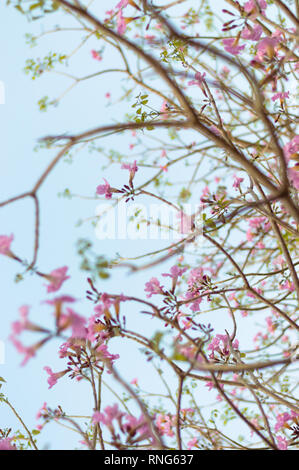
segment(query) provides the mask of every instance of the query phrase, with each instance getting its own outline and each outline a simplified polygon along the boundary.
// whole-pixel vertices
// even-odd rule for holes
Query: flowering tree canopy
[[[280,450],[299,448],[299,410],[297,390],[299,266],[299,136],[296,131],[297,99],[299,6],[297,0],[125,0],[109,2],[109,11],[97,0],[7,0],[8,10],[14,7],[35,32],[26,34],[33,58],[26,59],[25,72],[35,83],[51,73],[51,83],[61,80],[65,89],[60,95],[50,99],[52,90],[39,85],[39,108],[42,113],[54,109],[57,116],[76,90],[82,88],[86,104],[101,94],[98,116],[88,128],[89,117],[76,108],[77,131],[64,127],[59,133],[50,131],[38,141],[38,150],[52,156],[37,178],[21,195],[11,182],[12,195],[0,203],[1,211],[15,206],[24,199],[33,201],[32,254],[20,252],[17,245],[23,231],[13,233],[1,223],[0,244],[1,263],[8,260],[17,267],[17,280],[27,283],[30,275],[39,281],[33,295],[20,299],[20,309],[10,317],[10,342],[15,346],[30,379],[48,381],[49,396],[64,383],[70,390],[82,387],[87,413],[83,416],[59,403],[50,405],[41,398],[36,425],[30,426],[22,420],[22,395],[14,404],[6,394],[5,378],[1,378],[0,406],[7,407],[19,420],[20,429],[1,423],[0,450],[38,449],[50,423],[62,424],[76,432],[76,448],[130,450],[138,449],[179,450],[261,449]],[[48,185],[55,186],[54,174],[69,161],[75,166],[78,154],[84,155],[84,179],[94,175],[96,181],[87,196],[77,195],[83,176],[73,178],[67,167],[63,171],[67,188],[60,196],[75,201],[88,199],[97,215],[87,213],[81,225],[93,231],[78,240],[77,253],[80,260],[80,288],[72,292],[68,286],[78,266],[77,258],[71,266],[63,259],[49,270],[40,261],[48,242],[42,235],[45,210],[51,211],[51,201],[44,209],[41,191]],[[30,368],[53,344],[61,365],[58,371],[51,353],[36,378]],[[135,374],[135,364],[126,358],[126,347],[134,347],[134,361],[145,364],[150,386],[143,386],[144,376]],[[136,240],[136,252],[131,257],[119,240],[131,237]],[[61,246],[69,245],[62,224],[58,226]],[[98,172],[95,176],[90,154],[99,159]],[[49,50],[43,58],[39,54],[44,40]],[[53,50],[52,42],[58,37],[61,50]],[[126,292],[124,279],[130,279],[132,290]],[[113,250],[101,248],[107,238]],[[36,34],[36,24],[41,24],[40,34]],[[41,302],[43,315],[36,312]],[[113,118],[106,122],[109,109]],[[88,92],[95,85],[97,94]]]

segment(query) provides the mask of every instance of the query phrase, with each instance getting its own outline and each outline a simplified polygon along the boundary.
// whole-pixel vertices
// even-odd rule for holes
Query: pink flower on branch
[[[0,440],[0,451],[13,451],[17,450],[16,446],[11,444],[11,442],[13,438],[3,438],[1,439]]]
[[[50,367],[46,366],[45,365],[44,369],[47,373],[49,376],[48,380],[49,388],[50,390],[58,381],[61,378],[69,371],[67,370],[65,370],[57,373],[53,373],[52,369]]]
[[[2,235],[0,235],[0,254],[6,255],[7,256],[11,256],[12,254],[10,250],[10,248],[11,244],[14,239],[14,235],[12,233],[10,236]]]
[[[95,50],[91,50],[91,52],[92,58],[98,61],[101,61],[102,59],[102,58],[99,52]]]
[[[164,294],[163,289],[160,283],[156,277],[152,277],[145,285],[145,292],[148,292],[147,297],[149,298],[153,295],[160,294]]]
[[[289,98],[289,93],[291,92],[287,91],[289,92],[280,92],[273,95],[271,99],[273,101],[275,101],[279,99],[281,101],[285,100],[285,99]]]
[[[248,27],[248,26],[243,29],[241,35],[242,38],[245,39],[253,41],[258,41],[260,38],[262,34],[263,30],[261,26],[260,25],[256,25],[253,27]]]
[[[106,184],[97,186],[96,190],[96,194],[101,195],[105,195],[106,200],[107,199],[111,199],[112,198],[112,194],[111,187],[107,180],[104,178],[103,178],[105,183]]]
[[[237,36],[236,40],[235,38],[227,38],[223,39],[223,43],[225,51],[233,55],[239,55],[241,51],[243,51],[245,47],[245,45],[243,45],[239,46],[238,43],[239,38]]]
[[[266,0],[250,0],[245,3],[244,7],[244,11],[246,12],[250,19],[255,19],[260,15],[264,15],[267,7],[267,4]]]
[[[50,283],[47,287],[47,292],[50,293],[58,291],[66,280],[70,278],[71,277],[66,275],[66,274],[68,270],[68,266],[63,266],[65,267],[58,268],[54,270],[47,275],[42,276],[48,279]]]

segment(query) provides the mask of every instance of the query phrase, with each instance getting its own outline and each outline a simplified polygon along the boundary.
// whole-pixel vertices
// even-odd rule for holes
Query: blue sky
[[[25,42],[25,33],[38,34],[41,30],[41,22],[29,23],[14,9],[0,4],[0,16],[5,19],[0,30],[1,60],[0,80],[5,84],[6,104],[0,107],[0,119],[2,132],[1,149],[0,199],[3,200],[31,188],[54,155],[55,151],[34,151],[38,139],[44,135],[71,131],[79,131],[115,120],[112,109],[106,107],[105,91],[118,94],[122,76],[104,76],[99,80],[83,84],[66,96],[62,104],[42,114],[38,109],[37,101],[46,94],[52,97],[60,95],[69,83],[69,79],[51,74],[34,81],[22,71],[28,57],[42,57],[50,51],[61,53],[71,50],[78,35],[66,33],[44,37],[37,48],[30,48]],[[90,413],[90,390],[82,383],[76,385],[64,379],[53,390],[48,390],[46,373],[42,369],[45,364],[57,371],[64,368],[56,353],[59,342],[41,350],[37,358],[31,360],[26,367],[20,367],[21,358],[7,339],[9,335],[11,322],[17,319],[19,307],[24,304],[32,306],[32,319],[50,324],[51,316],[50,308],[40,303],[48,297],[42,280],[34,276],[27,276],[25,281],[15,284],[14,278],[21,270],[17,264],[2,256],[0,260],[1,295],[1,322],[0,339],[5,342],[5,364],[0,366],[0,373],[7,381],[2,390],[21,413],[26,424],[32,429],[36,423],[35,414],[45,400],[53,409],[58,403],[69,413],[83,414]],[[87,288],[86,275],[79,271],[75,245],[78,237],[87,236],[92,240],[99,252],[114,255],[116,251],[126,250],[127,255],[136,254],[136,241],[122,241],[116,244],[112,241],[98,242],[90,225],[74,228],[78,219],[94,215],[97,203],[79,199],[69,201],[56,195],[67,187],[80,194],[93,195],[96,187],[102,181],[101,158],[85,151],[77,155],[73,164],[61,162],[49,177],[39,194],[41,205],[41,230],[38,266],[44,273],[63,265],[71,266],[71,278],[63,288],[63,292],[83,299]],[[23,200],[0,210],[0,234],[15,233],[14,250],[28,259],[32,256],[33,240],[33,205],[31,200]],[[116,339],[110,349],[117,353],[121,347],[124,353],[119,363],[120,369],[129,380],[143,373],[141,385],[151,386],[150,369],[141,359],[136,360],[136,349],[128,343],[123,347]],[[40,440],[42,446],[47,446],[52,441],[53,448],[72,448],[77,445],[78,437],[54,424],[47,427]],[[136,293],[136,288],[142,290],[148,274],[132,278],[120,270],[114,273],[113,280],[109,281],[109,292]],[[72,71],[77,68],[80,77],[81,70],[98,71],[98,63],[91,60],[90,53],[92,46],[88,45],[79,56],[78,63],[72,64]],[[17,430],[19,426],[8,407],[1,406],[0,427],[11,426]],[[80,302],[76,310],[85,315],[92,314],[92,306],[86,302]],[[129,148],[130,137],[126,135],[119,139],[119,149]],[[115,174],[115,168],[104,173],[107,178],[109,173],[122,182],[124,173]],[[121,103],[116,109],[123,114],[126,110],[126,105]],[[137,322],[136,307],[132,305],[130,312]],[[54,21],[50,18],[42,22],[45,28]],[[106,393],[106,402],[112,404],[115,400]],[[28,337],[28,344],[36,338]],[[144,249],[144,243],[140,248],[140,254]],[[147,366],[149,374],[143,374]],[[114,57],[109,55],[112,65]]]

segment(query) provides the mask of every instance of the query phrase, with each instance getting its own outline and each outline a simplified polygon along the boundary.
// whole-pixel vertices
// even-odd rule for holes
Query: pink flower
[[[238,46],[238,38],[226,38],[222,40],[224,47],[225,51],[233,55],[238,55],[245,47],[245,45]]]
[[[223,356],[227,356],[230,354],[228,338],[227,335],[225,335],[217,334],[212,340],[208,346],[207,349],[211,351],[211,354],[208,356],[212,359],[214,359],[214,356],[215,352],[216,352]],[[233,349],[238,349],[239,345],[239,344],[238,340],[235,340],[232,344]]]
[[[288,442],[285,438],[281,436],[277,436],[277,446],[279,450],[287,450],[288,448]]]
[[[133,379],[132,379],[130,383],[133,385],[138,386],[138,380],[139,379],[135,378]]]
[[[45,401],[42,406],[38,411],[36,417],[37,420],[48,415],[47,404]]]
[[[153,295],[158,294],[163,294],[163,290],[157,278],[153,277],[145,285],[145,292],[149,292],[149,294],[147,294],[148,299],[149,298]]]
[[[290,159],[295,159],[299,156],[297,155],[299,152],[299,135],[296,135],[293,139],[284,146],[284,154],[287,161]]]
[[[115,419],[117,420],[124,416],[124,413],[119,410],[117,404],[116,404],[111,407],[112,406],[108,406],[104,409],[104,413],[101,413],[95,417],[99,420],[97,421],[109,427],[113,426],[112,425],[112,421]]]
[[[275,325],[274,325],[271,317],[266,317],[267,328],[269,332],[270,333],[274,333],[275,331]]]
[[[195,447],[197,447],[198,441],[198,439],[197,438],[193,438],[187,443],[187,447],[189,451],[190,450]]]
[[[106,200],[107,199],[111,199],[112,198],[112,194],[111,187],[108,182],[105,178],[103,178],[105,183],[106,184],[97,186],[96,190],[96,194],[101,195],[105,195]]]
[[[234,181],[232,187],[233,185],[233,188],[237,189],[241,186],[240,185],[244,180],[244,178],[240,178],[235,175],[234,176]]]
[[[126,22],[122,12],[122,9],[120,9],[117,14],[117,31],[119,35],[123,35],[125,33],[126,29]]]
[[[170,277],[174,279],[176,279],[181,276],[182,276],[185,271],[186,273],[187,268],[179,268],[179,267],[175,265],[173,266],[172,266],[170,270],[170,274],[166,273],[163,273],[162,276],[166,277]]]
[[[48,380],[47,381],[49,385],[49,389],[50,389],[56,384],[59,379],[65,375],[68,371],[66,370],[56,373],[53,373],[52,369],[50,367],[46,366],[45,365],[44,369],[47,373],[49,376]]]
[[[189,82],[188,83],[189,86],[194,85],[196,85],[202,87],[202,83],[204,82],[206,73],[204,72],[202,75],[200,72],[196,72],[195,76],[195,80],[193,80]]]
[[[14,238],[13,234],[9,236],[4,235],[0,235],[0,254],[6,255],[10,255],[11,254],[10,250],[10,246]]]
[[[242,30],[241,37],[244,39],[249,39],[247,40],[257,41],[259,40],[261,36],[263,31],[261,26],[259,25],[255,25],[254,27],[248,28],[250,27],[246,27]]]
[[[271,101],[275,101],[279,99],[280,101],[284,101],[282,100],[289,98],[289,91],[287,92],[280,92],[273,95],[271,99],[273,100]]]
[[[257,49],[256,61],[262,62],[263,61],[265,56],[266,56],[271,59],[272,59],[277,52],[279,43],[280,41],[280,36],[277,34],[273,33],[271,37],[267,37],[263,38],[258,44]]]
[[[299,190],[299,173],[296,169],[292,168],[290,169],[288,169],[288,176],[293,185],[295,189]]]
[[[109,353],[108,348],[106,344],[101,344],[96,350],[98,356],[101,360],[105,360],[111,363],[111,364],[120,357],[119,354],[113,354]]]
[[[18,340],[12,335],[11,334],[10,339],[11,341],[19,353],[24,355],[24,358],[21,364],[21,366],[25,366],[28,361],[33,357],[35,356],[36,352],[41,346],[41,342],[38,343],[33,346],[26,347]]]
[[[136,160],[132,163],[134,164],[122,164],[121,169],[124,169],[129,170],[130,174],[129,180],[131,184],[133,180],[137,171],[138,171],[138,167],[136,161]]]
[[[128,6],[129,2],[129,0],[121,0],[116,6],[115,8],[118,10],[124,8]]]
[[[245,11],[251,19],[254,19],[261,14],[262,15],[264,15],[266,10],[267,6],[266,0],[256,0],[258,1],[252,0],[250,0],[245,3],[244,8]],[[260,8],[257,8],[257,2]]]
[[[66,275],[68,268],[67,266],[63,266],[65,267],[58,268],[52,271],[49,275],[45,275],[44,277],[46,277],[50,282],[50,283],[47,287],[47,292],[49,293],[58,291],[66,280],[70,278],[70,276],[66,276]]]
[[[166,165],[160,165],[159,167],[162,171],[167,172],[168,172],[168,166]]]
[[[91,52],[92,58],[98,61],[101,61],[102,59],[102,58],[99,52],[95,50],[91,50]]]
[[[207,387],[210,392],[214,387],[215,386],[213,382],[209,381],[210,382],[207,382],[205,386]]]
[[[19,311],[21,319],[22,320],[18,321],[12,323],[12,331],[14,335],[20,335],[25,329],[26,331],[29,321],[28,323],[29,307],[27,306],[24,306],[20,307]]]
[[[4,439],[0,439],[0,450],[3,451],[13,450],[17,450],[16,446],[11,444],[12,438],[2,438]]]
[[[86,338],[87,334],[86,323],[86,318],[83,317],[74,312],[71,308],[67,308],[67,322],[72,329],[72,338]]]
[[[165,120],[169,118],[169,112],[168,114],[169,109],[168,104],[166,100],[165,99],[162,103],[160,111],[161,115],[161,119],[164,120]]]
[[[92,423],[95,424],[99,423],[101,422],[101,418],[102,414],[98,411],[97,411],[93,414],[92,419]]]
[[[156,422],[156,425],[161,435],[166,435],[170,437],[174,436],[174,433],[172,429],[175,425],[176,418],[173,416],[166,415],[162,414],[158,414]]]

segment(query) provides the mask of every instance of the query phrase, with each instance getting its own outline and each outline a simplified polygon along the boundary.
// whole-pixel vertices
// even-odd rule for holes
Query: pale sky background
[[[129,106],[126,102],[120,103],[115,107],[107,108],[105,94],[108,90],[118,96],[124,75],[105,75],[99,79],[83,83],[66,96],[61,104],[45,113],[38,111],[37,101],[46,94],[53,98],[59,96],[70,83],[68,79],[54,74],[46,74],[34,82],[22,71],[27,57],[42,57],[50,51],[60,53],[69,52],[78,41],[78,33],[64,33],[45,36],[36,48],[30,48],[25,42],[25,33],[37,34],[41,28],[53,23],[51,15],[46,20],[30,23],[13,8],[7,8],[2,2],[0,6],[1,27],[0,32],[0,79],[5,85],[6,103],[0,107],[1,144],[0,163],[0,201],[30,189],[55,154],[54,150],[34,152],[37,140],[44,135],[85,130],[95,126],[122,119]],[[95,215],[97,202],[78,199],[69,200],[57,197],[58,193],[69,187],[73,193],[92,196],[97,185],[102,183],[102,176],[113,178],[113,183],[124,182],[124,173],[113,168],[102,174],[100,154],[90,154],[85,150],[75,156],[73,164],[62,162],[54,170],[40,191],[41,215],[41,233],[38,266],[44,273],[65,265],[70,266],[71,279],[65,283],[60,293],[69,294],[83,300],[87,288],[86,274],[78,269],[79,262],[75,245],[78,238],[87,237],[93,241],[99,254],[106,253],[112,256],[118,251],[130,255],[141,253],[160,246],[158,242],[97,241],[92,227],[86,224],[76,229],[78,219]],[[42,369],[46,364],[56,371],[63,370],[64,362],[56,357],[59,341],[43,348],[24,368],[19,367],[21,358],[7,339],[9,335],[11,322],[17,319],[19,306],[26,304],[32,306],[31,319],[51,325],[51,308],[40,303],[49,297],[41,279],[34,276],[27,276],[24,282],[15,285],[14,276],[21,271],[18,264],[2,256],[0,260],[1,318],[0,340],[5,342],[5,364],[0,366],[0,374],[7,382],[2,391],[6,394],[31,429],[36,425],[35,415],[45,400],[54,409],[59,403],[68,414],[90,414],[91,392],[84,383],[76,384],[67,378],[63,379],[52,389],[48,391],[47,376]],[[31,200],[23,200],[0,210],[0,234],[15,234],[14,251],[29,259],[32,255],[33,239],[33,204]],[[158,385],[153,381],[154,371],[141,357],[130,343],[120,344],[119,340],[115,339],[110,343],[109,350],[122,353],[121,358],[116,364],[123,376],[130,380],[138,376],[141,387],[154,391]],[[135,294],[143,291],[145,282],[154,274],[165,272],[167,267],[129,277],[124,270],[114,270],[113,278],[98,288],[115,293]],[[80,439],[75,435],[55,424],[49,424],[39,440],[41,447],[49,445],[54,449],[74,448]],[[95,45],[91,40],[80,52],[70,67],[72,74],[76,69],[79,75],[96,72],[101,66],[115,66],[113,55],[105,58],[104,64],[92,60],[90,54]],[[0,427],[11,426],[15,429],[19,427],[8,408],[0,405]],[[130,134],[119,137],[110,139],[114,149],[129,154]],[[87,316],[92,314],[92,305],[85,300],[75,306],[76,311]],[[136,315],[137,307],[131,304],[128,310],[134,319],[134,326],[145,321]],[[116,400],[105,391],[105,404],[113,404]],[[229,327],[227,315],[224,321],[217,321],[217,327]],[[104,12],[117,2],[102,2]],[[99,144],[109,148],[109,138]],[[142,181],[140,173],[135,178]],[[53,24],[59,23],[59,15]],[[242,329],[246,341],[246,329]]]

